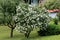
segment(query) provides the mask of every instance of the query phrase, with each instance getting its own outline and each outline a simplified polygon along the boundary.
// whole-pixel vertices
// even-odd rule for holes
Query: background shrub
[[[59,26],[58,26],[54,24],[49,24],[46,30],[42,30],[38,31],[38,34],[41,36],[45,36],[52,35],[56,35],[60,34],[60,30]]]
[[[60,13],[58,13],[57,16],[60,22]]]
[[[59,18],[58,17],[53,19],[54,23],[54,24],[58,25]]]

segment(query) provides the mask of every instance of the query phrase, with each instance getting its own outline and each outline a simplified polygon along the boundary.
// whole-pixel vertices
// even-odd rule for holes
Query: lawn
[[[10,38],[10,29],[6,26],[0,26],[0,40],[60,40],[60,35],[56,35],[48,36],[39,36],[37,35],[37,31],[32,31],[29,38],[28,39],[24,37],[24,34],[20,33],[15,30],[14,31],[14,37],[12,38]]]

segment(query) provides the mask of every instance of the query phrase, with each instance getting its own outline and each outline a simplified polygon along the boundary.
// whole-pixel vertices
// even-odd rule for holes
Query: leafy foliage
[[[16,13],[16,6],[15,2],[9,0],[8,2],[8,0],[4,0],[1,4],[1,9],[3,13],[4,17],[3,19],[4,19],[7,24],[13,21],[13,19],[12,21],[13,17]]]
[[[60,21],[60,13],[57,13],[58,20]]]
[[[50,1],[50,0],[45,3],[45,7],[48,9],[60,9],[60,0],[52,0]]]
[[[1,4],[1,10],[3,14],[3,18],[1,18],[5,20],[4,21],[7,25],[10,29],[11,27],[11,35],[9,36],[13,37],[13,30],[15,29],[16,25],[16,23],[14,19],[13,21],[13,16],[16,15],[16,5],[14,1],[6,0],[4,0]]]
[[[42,30],[44,29],[45,30],[49,22],[49,18],[48,13],[45,8],[33,7],[32,7],[27,4],[22,4],[24,3],[20,4],[17,8],[17,13],[14,19],[15,19],[16,22],[18,22],[17,25],[16,29],[20,32],[24,33],[27,38],[29,37],[29,35],[34,28],[38,28]]]
[[[3,17],[4,17],[2,13],[0,13],[0,24],[3,24]]]
[[[54,24],[58,25],[58,22],[59,20],[57,16],[55,19],[54,17]]]
[[[43,36],[53,35],[57,35],[60,34],[60,30],[58,25],[58,28],[57,25],[51,24],[49,24],[46,30],[40,30],[40,35]]]

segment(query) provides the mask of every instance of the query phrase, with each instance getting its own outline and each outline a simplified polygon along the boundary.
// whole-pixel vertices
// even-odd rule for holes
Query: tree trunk
[[[13,30],[15,29],[11,28],[11,32],[10,36],[12,39],[13,35]]]
[[[25,37],[27,37],[28,38],[30,34],[30,31],[29,33],[25,33]]]

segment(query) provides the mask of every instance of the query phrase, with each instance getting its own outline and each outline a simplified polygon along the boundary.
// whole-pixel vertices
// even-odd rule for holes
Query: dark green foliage
[[[3,15],[4,14],[0,13],[0,24],[4,23],[3,22]]]
[[[42,36],[54,35],[56,35],[60,34],[60,29],[57,25],[51,24],[45,29],[47,30],[42,30],[38,31],[38,34]]]
[[[60,13],[57,13],[57,16],[60,22]]]
[[[1,7],[2,7],[2,12],[5,12],[6,14],[5,15],[11,14],[10,15],[14,15],[16,13],[16,5],[14,1],[10,1],[10,0],[8,1],[8,0],[6,0],[1,3]],[[7,14],[8,13],[8,14]]]
[[[58,18],[55,18],[54,20],[54,24],[58,25]]]
[[[1,4],[1,10],[3,14],[3,18],[2,18],[4,21],[3,25],[5,22],[7,25],[11,30],[11,35],[9,36],[13,37],[13,30],[15,29],[16,25],[16,23],[14,19],[13,21],[13,17],[16,13],[16,5],[14,1],[8,0],[4,0]]]
[[[23,0],[11,0],[14,1],[16,5],[19,5],[20,2],[23,2]]]

